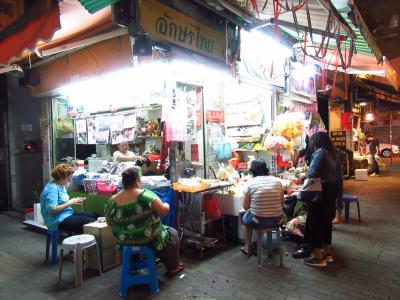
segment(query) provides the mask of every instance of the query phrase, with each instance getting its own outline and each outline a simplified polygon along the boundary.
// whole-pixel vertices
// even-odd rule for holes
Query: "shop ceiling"
[[[353,4],[356,10],[357,15],[360,19],[360,29],[370,45],[376,44],[383,56],[385,56],[390,62],[390,64],[396,72],[396,73],[400,75],[400,0],[367,0],[350,0],[349,3]],[[397,87],[400,87],[400,76],[397,76]]]

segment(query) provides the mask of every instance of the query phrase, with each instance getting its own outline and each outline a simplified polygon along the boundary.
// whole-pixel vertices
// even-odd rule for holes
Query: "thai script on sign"
[[[180,42],[188,45],[191,47],[195,46],[198,50],[206,52],[212,54],[214,50],[215,40],[202,35],[200,26],[192,24],[188,27],[187,25],[181,24],[177,25],[174,21],[172,16],[169,16],[166,12],[164,15],[156,20],[155,29],[159,34],[167,36],[176,42]]]

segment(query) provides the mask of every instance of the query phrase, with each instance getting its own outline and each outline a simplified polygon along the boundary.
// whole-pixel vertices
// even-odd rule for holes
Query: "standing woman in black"
[[[327,132],[316,132],[310,138],[310,147],[313,152],[310,166],[306,176],[308,178],[321,178],[322,186],[322,196],[320,202],[310,202],[306,221],[304,238],[306,243],[313,249],[311,257],[303,259],[304,264],[319,267],[323,267],[327,266],[327,262],[332,262],[333,260],[331,253],[332,229],[332,221],[335,215],[335,202],[338,191],[338,177],[336,169],[336,152]]]

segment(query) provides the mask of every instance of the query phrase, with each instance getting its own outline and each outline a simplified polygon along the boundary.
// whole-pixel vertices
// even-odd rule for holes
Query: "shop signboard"
[[[151,35],[168,42],[221,61],[225,62],[225,33],[212,28],[198,21],[154,0],[139,0],[140,14],[140,24],[144,31]]]
[[[241,61],[238,64],[238,72],[240,76],[247,78],[258,79],[283,88],[285,84],[285,75],[284,73],[286,57],[281,45],[266,36],[260,35],[253,36],[254,32],[247,32],[242,29],[241,36],[240,57]],[[261,40],[258,39],[259,36]]]
[[[353,109],[352,110],[354,114],[360,116],[361,114],[361,107],[359,103],[355,103],[353,106]]]
[[[344,150],[346,150],[346,131],[342,130],[344,131],[331,131],[330,136],[331,134],[331,139],[335,147]]]
[[[312,64],[290,63],[290,69],[289,88],[290,92],[299,94],[313,100],[316,100],[316,94],[315,81],[314,77],[315,75],[315,71]]]
[[[350,130],[352,129],[353,117],[353,113],[341,113],[341,128],[345,130]]]
[[[211,122],[223,124],[224,122],[224,111],[220,110],[207,110],[206,113],[206,121],[207,123]]]

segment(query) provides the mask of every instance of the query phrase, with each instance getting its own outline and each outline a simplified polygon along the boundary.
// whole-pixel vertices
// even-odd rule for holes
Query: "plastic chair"
[[[76,287],[81,286],[83,279],[83,262],[82,264],[83,251],[89,248],[93,247],[95,251],[97,264],[99,275],[102,275],[100,259],[98,247],[94,236],[87,234],[80,235],[75,235],[67,238],[63,240],[60,251],[59,268],[59,284],[62,279],[62,273],[63,257],[64,251],[70,251],[74,252],[75,272],[75,283]]]
[[[58,247],[59,231],[56,229],[47,229],[46,234],[47,238],[46,243],[46,262],[49,258],[50,248],[50,243],[51,245],[51,264],[56,265],[57,263]]]
[[[281,241],[280,228],[279,226],[277,227],[268,228],[260,229],[255,229],[256,236],[257,242],[257,255],[258,267],[263,267],[263,247],[262,238],[264,234],[267,234],[268,248],[268,257],[272,257],[272,250],[273,246],[272,239],[272,232],[276,230],[277,236],[277,241],[278,249],[280,256],[280,267],[283,267],[283,255],[281,247]]]
[[[152,249],[144,246],[139,247],[125,246],[123,248],[122,269],[121,274],[119,296],[123,297],[127,297],[127,291],[129,286],[134,285],[149,284],[151,293],[155,294],[159,293],[159,288],[157,271],[154,253]],[[132,261],[132,255],[136,255],[140,257],[140,261]]]
[[[345,216],[344,223],[347,224],[349,223],[349,219],[350,205],[351,202],[356,202],[358,211],[358,217],[359,225],[361,222],[360,209],[358,197],[354,195],[343,195],[343,199],[345,211]]]

